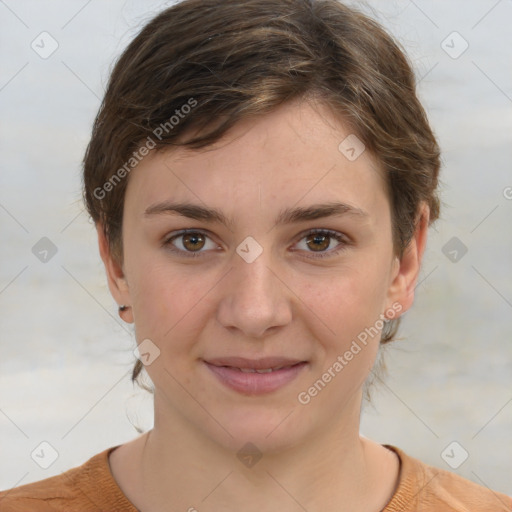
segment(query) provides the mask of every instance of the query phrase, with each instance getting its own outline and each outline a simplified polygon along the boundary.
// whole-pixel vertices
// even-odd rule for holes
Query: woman
[[[359,435],[359,418],[364,388],[382,344],[393,340],[401,315],[411,307],[430,224],[440,216],[437,192],[440,152],[416,93],[411,65],[394,41],[372,20],[334,0],[186,0],[162,12],[141,31],[115,65],[84,161],[84,198],[94,222],[110,289],[123,319],[135,326],[139,357],[132,376],[135,381],[144,367],[154,384],[155,428],[133,441],[98,454],[82,466],[55,477],[0,493],[0,510],[106,510],[149,511],[240,510],[438,511],[442,510],[511,511],[512,499],[450,473],[424,464],[393,446],[381,445]]]

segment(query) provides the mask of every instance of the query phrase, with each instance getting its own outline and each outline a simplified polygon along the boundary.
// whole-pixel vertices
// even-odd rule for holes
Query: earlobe
[[[122,267],[112,253],[105,231],[102,225],[99,222],[96,227],[98,238],[98,243],[100,255],[105,267],[109,289],[115,301],[120,305],[126,306],[131,304],[130,292],[128,284]],[[126,308],[122,311],[118,310],[122,319],[129,323],[133,323],[133,317],[131,308]]]
[[[427,237],[429,222],[429,209],[428,205],[424,203],[420,209],[417,219],[415,233],[408,245],[404,251],[401,259],[395,258],[394,262],[393,281],[389,290],[389,299],[392,305],[397,302],[401,305],[401,312],[404,313],[412,306],[414,299],[414,294],[420,272],[422,259],[426,246]]]

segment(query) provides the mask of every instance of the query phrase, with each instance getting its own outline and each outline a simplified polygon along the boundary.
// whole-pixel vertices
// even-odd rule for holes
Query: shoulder
[[[51,512],[62,511],[71,512],[96,511],[105,510],[104,506],[119,505],[127,506],[123,510],[134,510],[116,485],[109,468],[108,455],[117,447],[112,447],[94,456],[82,465],[71,469],[59,475],[4,491],[0,491],[0,511],[5,512]]]
[[[55,510],[51,503],[70,503],[76,498],[76,488],[74,484],[80,475],[82,467],[79,468],[74,468],[60,475],[17,487],[0,492],[0,510],[3,512],[8,512],[36,510],[43,512],[50,511],[54,512]]]
[[[436,512],[440,510],[448,510],[456,512],[512,512],[512,498],[502,493],[497,492],[475,483],[449,471],[431,466],[405,454],[402,450],[390,445],[384,445],[399,455],[401,466],[400,475],[396,492],[384,512],[394,512],[414,510],[418,512]]]

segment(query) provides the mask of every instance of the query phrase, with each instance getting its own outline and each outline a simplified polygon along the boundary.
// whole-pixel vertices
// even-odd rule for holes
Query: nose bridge
[[[233,264],[231,270],[228,274],[224,296],[219,311],[219,320],[225,327],[238,328],[247,336],[257,337],[263,335],[267,329],[287,323],[290,319],[290,309],[286,302],[286,295],[283,291],[283,285],[276,275],[275,264],[272,260],[272,254],[270,249],[265,249],[253,239],[249,237],[238,246],[237,251],[233,258]]]
[[[237,278],[237,285],[234,290],[241,297],[249,296],[256,300],[266,299],[265,301],[273,300],[273,291],[275,291],[275,282],[276,278],[274,273],[271,269],[271,257],[270,250],[265,250],[254,259],[246,259],[242,256],[235,257],[234,268]],[[247,256],[254,250],[249,249]]]

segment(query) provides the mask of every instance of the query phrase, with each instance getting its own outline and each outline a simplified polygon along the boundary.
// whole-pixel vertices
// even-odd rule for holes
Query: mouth
[[[269,373],[285,368],[285,369],[290,368],[295,365],[289,365],[285,366],[281,366],[273,368],[262,369],[246,368],[232,368],[238,370],[239,370],[244,373]],[[299,364],[301,363],[297,363],[295,364]]]
[[[285,386],[295,379],[308,364],[307,361],[294,360],[283,358],[267,358],[256,360],[251,360],[243,358],[224,358],[220,359],[212,359],[208,361],[204,361],[207,367],[223,385],[237,392],[248,395],[255,395],[273,392]]]

